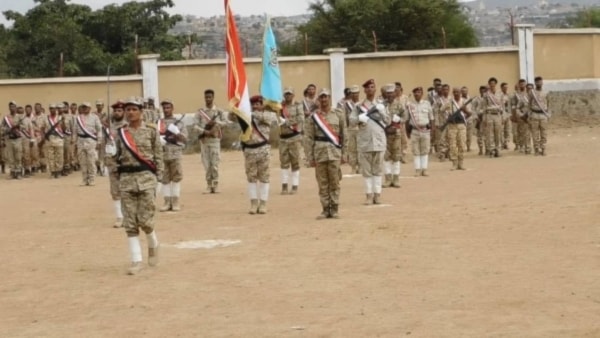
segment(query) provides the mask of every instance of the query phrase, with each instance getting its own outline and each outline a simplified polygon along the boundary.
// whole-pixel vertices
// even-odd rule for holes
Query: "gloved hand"
[[[282,126],[286,123],[286,119],[282,118],[280,118],[279,121],[279,125]]]
[[[369,118],[366,113],[363,113],[358,115],[358,120],[363,123],[367,123],[369,119]]]
[[[400,123],[402,120],[399,116],[394,114],[392,118],[392,121],[395,123]]]
[[[172,124],[168,126],[168,131],[169,131],[174,134],[176,135],[180,134],[180,129],[174,124]]]
[[[162,146],[163,144],[163,146],[167,144],[167,142],[165,138],[165,136],[160,136],[160,141]]]
[[[106,144],[105,147],[105,151],[107,155],[114,156],[116,155],[116,147],[114,145],[110,144]]]
[[[376,109],[382,114],[384,114],[386,111],[386,109],[384,105],[380,103],[376,105]]]

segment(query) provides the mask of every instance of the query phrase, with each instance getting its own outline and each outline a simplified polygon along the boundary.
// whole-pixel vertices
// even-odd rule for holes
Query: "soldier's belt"
[[[77,134],[79,138],[90,138],[92,137],[86,134]]]
[[[294,132],[286,134],[281,134],[280,137],[282,139],[288,139],[301,134],[299,133],[301,132],[296,131],[292,131]]]
[[[134,173],[146,171],[151,171],[148,167],[144,166],[119,166],[118,168],[118,172],[119,174],[124,173]]]
[[[267,141],[265,141],[261,142],[252,144],[249,144],[242,142],[242,148],[245,149],[254,149],[259,148],[263,146],[267,145]]]
[[[532,112],[540,114],[544,114],[545,112],[542,110],[540,110],[532,109]]]
[[[330,141],[327,137],[315,136],[314,139],[315,141],[322,142],[330,142]]]
[[[18,135],[9,135],[8,138],[14,140],[14,139],[18,139],[22,137]]]

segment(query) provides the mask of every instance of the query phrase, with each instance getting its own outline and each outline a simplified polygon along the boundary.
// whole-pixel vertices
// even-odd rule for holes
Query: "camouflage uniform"
[[[435,127],[434,131],[435,137],[435,141],[433,145],[435,149],[438,154],[438,158],[442,161],[445,160],[448,153],[448,148],[447,129],[441,130],[441,128],[446,122],[448,118],[452,113],[452,105],[450,97],[438,96],[435,105],[433,106],[435,121]]]
[[[502,127],[503,131],[502,138],[502,149],[508,149],[508,144],[510,137],[512,126],[510,115],[511,110],[510,108],[511,96],[507,93],[502,93],[502,102],[504,110],[502,117]]]
[[[533,140],[533,146],[536,154],[546,155],[545,149],[547,141],[547,125],[549,120],[549,116],[547,98],[547,94],[541,90],[534,89],[529,92],[529,110],[531,114],[529,117],[529,121],[531,128],[531,132]]]
[[[460,117],[450,121],[448,121],[447,129],[450,152],[449,157],[453,164],[453,169],[465,170],[463,163],[464,159],[464,152],[466,151],[467,117],[462,111]],[[462,98],[457,101],[453,98],[451,99],[452,109],[455,111],[460,109],[466,101]],[[464,108],[469,112],[468,107]]]
[[[467,105],[467,109],[472,112],[472,115],[467,118],[467,122],[466,145],[466,150],[467,152],[471,151],[473,137],[476,137],[477,132],[476,128],[477,122],[477,115],[473,106],[474,100]],[[466,97],[463,96],[462,98],[465,102],[470,99],[468,96]]]
[[[106,157],[105,149],[106,141],[108,137],[108,131],[107,126],[103,125],[104,141],[100,143],[97,149],[96,166],[97,173],[101,176],[105,175],[103,159]],[[101,112],[97,111],[93,113],[97,116],[100,121],[105,121],[109,118],[107,112]]]
[[[143,110],[143,120],[147,123],[148,123],[152,124],[157,122],[160,118],[160,112],[157,108],[153,107],[149,107]]]
[[[42,149],[43,143],[42,141],[44,136],[41,130],[41,126],[43,125],[46,118],[45,114],[41,114],[37,115],[35,113],[32,117],[32,123],[34,134],[35,142],[31,150],[32,162],[33,170],[40,169],[44,170],[46,166],[45,159]]]
[[[352,169],[352,173],[360,173],[360,165],[358,159],[358,150],[357,146],[358,138],[358,123],[352,122],[350,121],[350,117],[355,108],[356,103],[351,100],[347,100],[344,105],[343,110],[345,117],[345,122],[347,127],[346,135],[348,147],[347,148],[348,163]]]
[[[316,101],[316,97],[312,99],[308,97],[304,97],[302,101],[302,107],[304,114],[304,120],[306,121],[310,116],[313,113],[318,109],[318,104]],[[304,152],[305,160],[307,159],[308,155],[307,151],[304,147]],[[306,143],[306,139],[304,136],[302,144]],[[310,164],[306,161],[306,165],[308,166]],[[304,126],[301,126],[302,130],[304,130]]]
[[[32,172],[32,150],[35,146],[35,138],[34,129],[32,121],[32,115],[23,117],[22,138],[22,143],[23,155],[22,160],[24,175],[25,177],[29,177]]]
[[[531,154],[531,129],[529,123],[530,112],[529,109],[529,95],[524,91],[515,93],[513,99],[513,103],[515,112],[515,116],[517,123],[517,129],[518,138],[517,143],[519,147],[521,152],[525,152],[527,154]]]
[[[170,117],[157,121],[157,128],[163,141],[163,150],[164,172],[161,178],[162,187],[162,191],[164,199],[164,204],[160,211],[179,211],[180,207],[179,203],[180,193],[180,183],[183,178],[183,173],[181,161],[185,144],[187,140],[188,133],[183,121],[179,121],[174,115]],[[169,129],[172,124],[179,129],[182,140],[178,140],[176,135],[172,133]]]
[[[396,99],[391,103],[386,101],[387,109],[390,115],[390,123],[386,128],[386,149],[384,159],[385,180],[382,187],[400,187],[399,181],[399,177],[401,169],[402,151],[402,147],[403,139],[406,138],[406,131],[404,123],[407,119],[405,108],[407,96],[402,97],[404,98]]]
[[[67,175],[71,172],[73,163],[74,154],[73,150],[74,146],[73,136],[74,124],[74,117],[69,113],[67,112],[60,115],[63,119],[63,131],[66,136],[63,143],[64,148],[63,153],[64,160],[63,161],[63,176]]]
[[[346,128],[346,116],[340,108],[326,112],[317,112],[316,114],[330,126],[332,131],[339,137],[339,142],[337,146],[329,139],[323,131],[315,122],[316,116],[310,118],[305,121],[305,127],[306,145],[309,163],[315,163],[315,174],[319,189],[319,196],[323,211],[321,218],[328,217],[338,217],[340,197],[340,182],[342,178],[340,166],[342,159],[344,158],[347,145]]]
[[[52,125],[57,125],[44,143],[45,155],[48,167],[52,177],[58,178],[60,173],[63,169],[64,159],[64,142],[65,134],[63,133],[64,127],[61,117],[57,114],[55,116],[47,115],[41,128],[44,133],[48,132],[52,127]]]
[[[481,109],[485,115],[486,124],[485,128],[487,133],[487,140],[486,149],[490,156],[494,156],[498,157],[501,146],[502,136],[502,117],[504,113],[504,109],[503,96],[502,92],[498,91],[493,94],[490,89],[483,97],[481,103]]]
[[[301,145],[303,140],[301,127],[304,125],[304,116],[301,105],[295,102],[287,106],[284,101],[282,107],[281,118],[285,119],[284,123],[280,125],[279,152],[282,186],[282,194],[288,194],[288,181],[291,175],[292,185],[291,193],[295,194],[298,190],[300,174],[300,157]]]
[[[12,178],[16,179],[21,177],[22,169],[22,158],[23,154],[22,139],[22,131],[24,128],[24,120],[17,115],[10,114],[4,117],[2,121],[2,130],[4,135],[6,135],[6,148],[5,152],[8,166],[10,170]]]
[[[207,185],[207,190],[212,193],[217,191],[219,179],[219,170],[222,133],[222,129],[226,126],[227,122],[225,118],[225,113],[214,105],[212,108],[205,108],[198,112],[195,117],[195,125],[194,129],[200,133],[201,155],[202,163],[205,170],[205,177]]]
[[[366,99],[357,105],[350,118],[351,123],[357,123],[359,128],[358,133],[358,149],[360,165],[365,182],[366,204],[372,202],[378,205],[381,192],[382,184],[382,170],[384,153],[386,149],[386,137],[384,127],[390,123],[390,118],[386,109],[372,113],[367,116],[367,112],[376,104]]]
[[[422,99],[419,103],[413,99],[408,102],[407,107],[409,122],[409,127],[411,131],[411,142],[414,165],[416,171],[416,175],[427,176],[426,171],[428,167],[428,155],[431,149],[431,134],[430,130],[434,120],[433,110],[429,101]]]
[[[78,161],[81,167],[82,181],[82,185],[94,185],[94,179],[97,171],[95,165],[97,158],[97,145],[103,143],[103,135],[101,122],[96,114],[90,113],[85,114],[79,114],[75,120],[73,138],[72,137],[73,143],[77,145],[78,157]]]

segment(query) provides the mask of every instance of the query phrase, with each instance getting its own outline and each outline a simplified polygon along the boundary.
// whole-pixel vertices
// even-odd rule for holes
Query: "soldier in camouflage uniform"
[[[212,193],[216,193],[218,188],[219,180],[219,170],[221,146],[221,140],[223,135],[222,130],[227,124],[225,117],[225,113],[214,104],[214,90],[208,89],[204,91],[205,104],[205,108],[200,108],[195,117],[195,124],[194,129],[199,132],[201,147],[201,157],[203,166],[205,170],[205,177],[207,185],[207,192]]]
[[[280,128],[279,149],[280,166],[281,170],[282,194],[288,194],[288,185],[290,177],[292,184],[290,194],[296,194],[298,190],[300,176],[301,144],[303,140],[302,133],[302,127],[304,123],[304,116],[302,108],[299,103],[294,101],[294,91],[291,87],[284,89],[284,101],[282,104],[282,110],[280,114],[279,121]]]
[[[46,172],[47,167],[45,155],[43,147],[44,143],[44,136],[40,127],[43,126],[47,118],[45,113],[43,113],[41,104],[37,102],[34,106],[34,114],[32,118],[32,123],[34,128],[34,132],[36,141],[33,149],[32,150],[32,164],[34,167],[34,171]]]
[[[73,116],[69,112],[69,106],[68,102],[62,102],[57,105],[57,108],[61,117],[63,125],[63,131],[66,136],[63,143],[64,148],[63,151],[63,165],[62,176],[68,176],[72,172],[73,150],[73,146],[74,144],[72,139],[74,127],[74,120]]]
[[[489,90],[482,98],[481,104],[482,102],[481,110],[484,112],[486,121],[487,141],[487,149],[490,157],[500,157],[500,150],[502,146],[502,120],[504,112],[504,100],[502,92],[496,89],[497,82],[496,78],[493,77],[488,80]]]
[[[548,107],[547,95],[543,90],[543,79],[539,76],[535,78],[535,87],[529,93],[529,110],[531,113],[529,120],[533,141],[535,155],[546,156],[547,131],[547,126],[550,118],[550,114]]]
[[[529,114],[529,96],[527,90],[527,85],[526,80],[522,79],[518,82],[518,87],[512,98],[511,104],[513,109],[513,119],[517,128],[516,148],[519,152],[529,154],[531,153],[531,134],[528,120]]]
[[[22,131],[25,127],[23,121],[25,120],[17,114],[17,108],[16,103],[10,101],[9,106],[10,113],[3,118],[1,125],[2,133],[6,137],[5,144],[6,148],[5,153],[8,166],[10,169],[11,178],[16,179],[22,179],[22,158],[23,154],[22,145],[22,138],[23,136]]]
[[[339,218],[340,188],[340,182],[342,178],[340,165],[344,161],[347,142],[346,131],[346,117],[344,113],[341,109],[331,109],[331,98],[328,90],[324,89],[319,92],[318,98],[320,105],[320,109],[305,122],[305,127],[306,145],[309,163],[315,168],[315,173],[319,189],[319,195],[322,208],[322,212],[316,219],[335,218]]]
[[[106,138],[105,143],[105,152],[106,156],[104,161],[109,173],[110,192],[115,212],[116,220],[113,226],[116,228],[122,227],[123,219],[123,215],[121,205],[121,197],[119,187],[119,176],[117,170],[117,164],[114,157],[110,154],[116,154],[116,139],[119,137],[118,132],[119,128],[124,127],[127,123],[124,117],[124,102],[119,100],[111,106],[113,110],[110,116],[110,121],[108,121],[109,117],[108,114],[103,124],[105,125],[109,125],[110,132]]]
[[[480,86],[479,91],[480,95],[472,101],[472,108],[475,115],[476,113],[475,125],[476,123],[477,137],[477,142],[479,151],[479,155],[487,154],[488,152],[486,136],[486,116],[484,111],[482,110],[483,106],[483,98],[486,94],[488,89],[487,86]]]
[[[56,104],[50,104],[49,109],[49,114],[42,120],[43,122],[41,126],[42,135],[46,135],[48,132],[48,137],[43,139],[44,146],[43,147],[48,168],[52,178],[58,179],[64,166],[64,140],[66,136],[64,132],[65,125],[64,124],[62,118],[58,113],[58,109]]]
[[[431,149],[431,129],[435,119],[433,114],[433,110],[429,101],[423,98],[423,87],[418,87],[413,89],[413,99],[408,102],[406,107],[409,119],[408,124],[408,128],[411,141],[415,171],[415,176],[428,176],[427,172],[429,159],[428,157]]]
[[[100,143],[97,150],[98,154],[96,162],[96,168],[98,176],[104,176],[105,172],[104,159],[106,157],[104,144]],[[96,109],[95,113],[100,121],[106,121],[108,114],[104,111],[105,105],[103,100],[99,99],[95,101]],[[107,128],[104,125],[103,128]],[[104,136],[106,136],[106,132],[105,134]]]
[[[476,135],[476,121],[477,115],[474,111],[473,107],[473,103],[475,99],[468,104],[468,109],[473,113],[468,117],[467,122],[466,147],[466,151],[469,152],[471,151],[473,137],[477,136]],[[466,102],[470,99],[469,90],[465,85],[461,89],[461,95],[462,99]]]
[[[437,96],[436,103],[433,105],[435,121],[435,127],[434,132],[436,135],[436,143],[433,145],[436,150],[439,160],[444,161],[448,156],[448,150],[447,129],[441,130],[441,128],[445,123],[452,112],[451,100],[450,97],[450,86],[447,84],[442,84],[441,94]]]
[[[453,165],[451,170],[465,170],[464,163],[464,154],[466,147],[467,121],[471,114],[471,112],[466,104],[466,100],[463,99],[461,95],[461,89],[456,86],[453,90],[453,96],[451,99],[451,108],[452,112],[460,110],[461,111],[459,115],[452,114],[447,121],[447,129],[450,151],[449,156]]]
[[[182,118],[178,119],[174,116],[174,106],[172,100],[163,100],[161,104],[166,118],[157,120],[157,129],[160,133],[160,137],[164,152],[163,156],[164,162],[164,171],[161,182],[162,184],[162,192],[164,199],[164,205],[160,210],[161,212],[170,211],[180,211],[180,198],[181,182],[183,178],[182,161],[183,149],[187,140],[188,133],[186,128],[183,123]]]
[[[345,101],[345,105],[343,110],[345,114],[345,121],[347,128],[346,136],[347,140],[348,148],[346,153],[348,158],[347,160],[352,170],[352,174],[356,174],[360,173],[360,165],[358,159],[357,136],[358,138],[358,122],[350,122],[350,117],[355,108],[359,101],[360,89],[358,85],[354,85],[350,87],[350,100]]]
[[[82,181],[81,186],[93,186],[96,172],[95,166],[97,153],[96,149],[98,144],[102,144],[103,140],[103,135],[101,122],[96,114],[90,114],[91,103],[85,102],[80,105],[81,111],[75,118],[73,138],[73,143],[77,145],[79,163],[81,167]]]
[[[504,111],[502,117],[502,149],[507,150],[508,148],[508,144],[510,140],[512,126],[510,118],[510,111],[511,113],[510,105],[511,97],[508,91],[508,83],[504,82],[501,84],[502,100],[503,109]]]
[[[117,171],[119,175],[119,184],[124,218],[123,226],[127,232],[131,263],[127,273],[133,275],[139,273],[142,268],[142,253],[139,238],[140,229],[146,234],[148,246],[148,265],[155,266],[158,262],[159,243],[154,229],[155,197],[157,177],[162,177],[164,168],[163,163],[163,151],[158,131],[153,127],[146,125],[142,119],[142,103],[135,98],[129,98],[124,104],[128,125],[118,130],[119,136],[116,140],[116,147],[114,156],[117,164]]]
[[[250,214],[265,214],[267,211],[266,204],[268,200],[270,171],[269,167],[270,161],[270,146],[269,141],[270,131],[272,123],[276,121],[276,115],[272,112],[264,111],[262,96],[257,95],[250,98],[252,109],[251,119],[252,129],[252,133],[249,140],[242,142],[242,146],[244,154],[245,168],[248,184],[248,193],[250,200]],[[235,122],[239,122],[239,118],[234,114],[229,114],[230,119]]]
[[[389,84],[385,87],[386,97],[384,104],[389,112],[391,121],[386,127],[385,131],[386,135],[386,150],[384,156],[384,171],[385,176],[383,186],[385,188],[389,187],[400,188],[399,177],[401,170],[402,146],[403,135],[405,130],[404,123],[406,121],[405,104],[401,99],[396,97],[396,88],[395,84]]]
[[[23,157],[23,177],[29,177],[33,174],[32,157],[32,149],[34,148],[36,140],[35,139],[32,111],[32,105],[26,105],[25,110],[24,116],[19,117],[23,119],[22,139]]]
[[[143,118],[146,123],[154,123],[160,119],[160,111],[156,108],[155,104],[155,100],[154,97],[149,97],[144,101],[147,101],[143,110]]]

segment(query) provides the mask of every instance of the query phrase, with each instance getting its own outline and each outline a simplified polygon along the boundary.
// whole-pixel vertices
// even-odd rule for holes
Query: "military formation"
[[[537,77],[532,85],[521,79],[510,94],[507,83],[500,83],[493,77],[479,88],[479,95],[471,97],[467,87],[451,87],[436,78],[428,91],[418,86],[406,95],[399,81],[378,87],[374,79],[365,80],[361,88],[355,84],[344,89],[344,98],[333,104],[329,89],[318,90],[314,83],[306,86],[301,100],[296,100],[294,88],[283,89],[284,98],[280,105],[266,105],[260,95],[250,97],[251,111],[249,120],[234,112],[227,112],[215,106],[215,92],[210,89],[204,91],[205,106],[194,113],[192,127],[184,123],[185,114],[176,114],[174,101],[162,100],[158,110],[153,98],[143,99],[135,97],[113,103],[105,113],[103,100],[96,100],[94,112],[90,102],[76,103],[62,102],[48,105],[48,112],[38,103],[22,107],[13,101],[9,102],[8,113],[2,119],[0,161],[2,172],[9,179],[18,180],[40,174],[55,179],[80,171],[82,187],[96,185],[96,175],[108,177],[115,215],[114,227],[126,229],[131,257],[130,275],[142,270],[142,252],[139,238],[140,230],[146,234],[148,246],[148,265],[158,264],[159,243],[153,226],[157,193],[165,200],[159,212],[181,211],[181,185],[183,178],[182,153],[188,141],[188,127],[198,133],[201,150],[201,159],[205,172],[207,194],[218,193],[221,144],[224,129],[236,124],[251,131],[241,142],[251,215],[266,215],[270,189],[271,132],[274,127],[279,135],[281,195],[299,194],[301,166],[314,168],[322,210],[317,219],[340,218],[341,164],[349,164],[351,174],[360,174],[364,180],[365,205],[381,204],[383,188],[400,188],[401,169],[407,162],[411,150],[415,177],[427,177],[430,155],[451,163],[450,170],[466,170],[464,154],[473,150],[472,143],[476,139],[479,155],[497,159],[513,143],[515,152],[546,156],[547,130],[550,114],[542,77]]]

